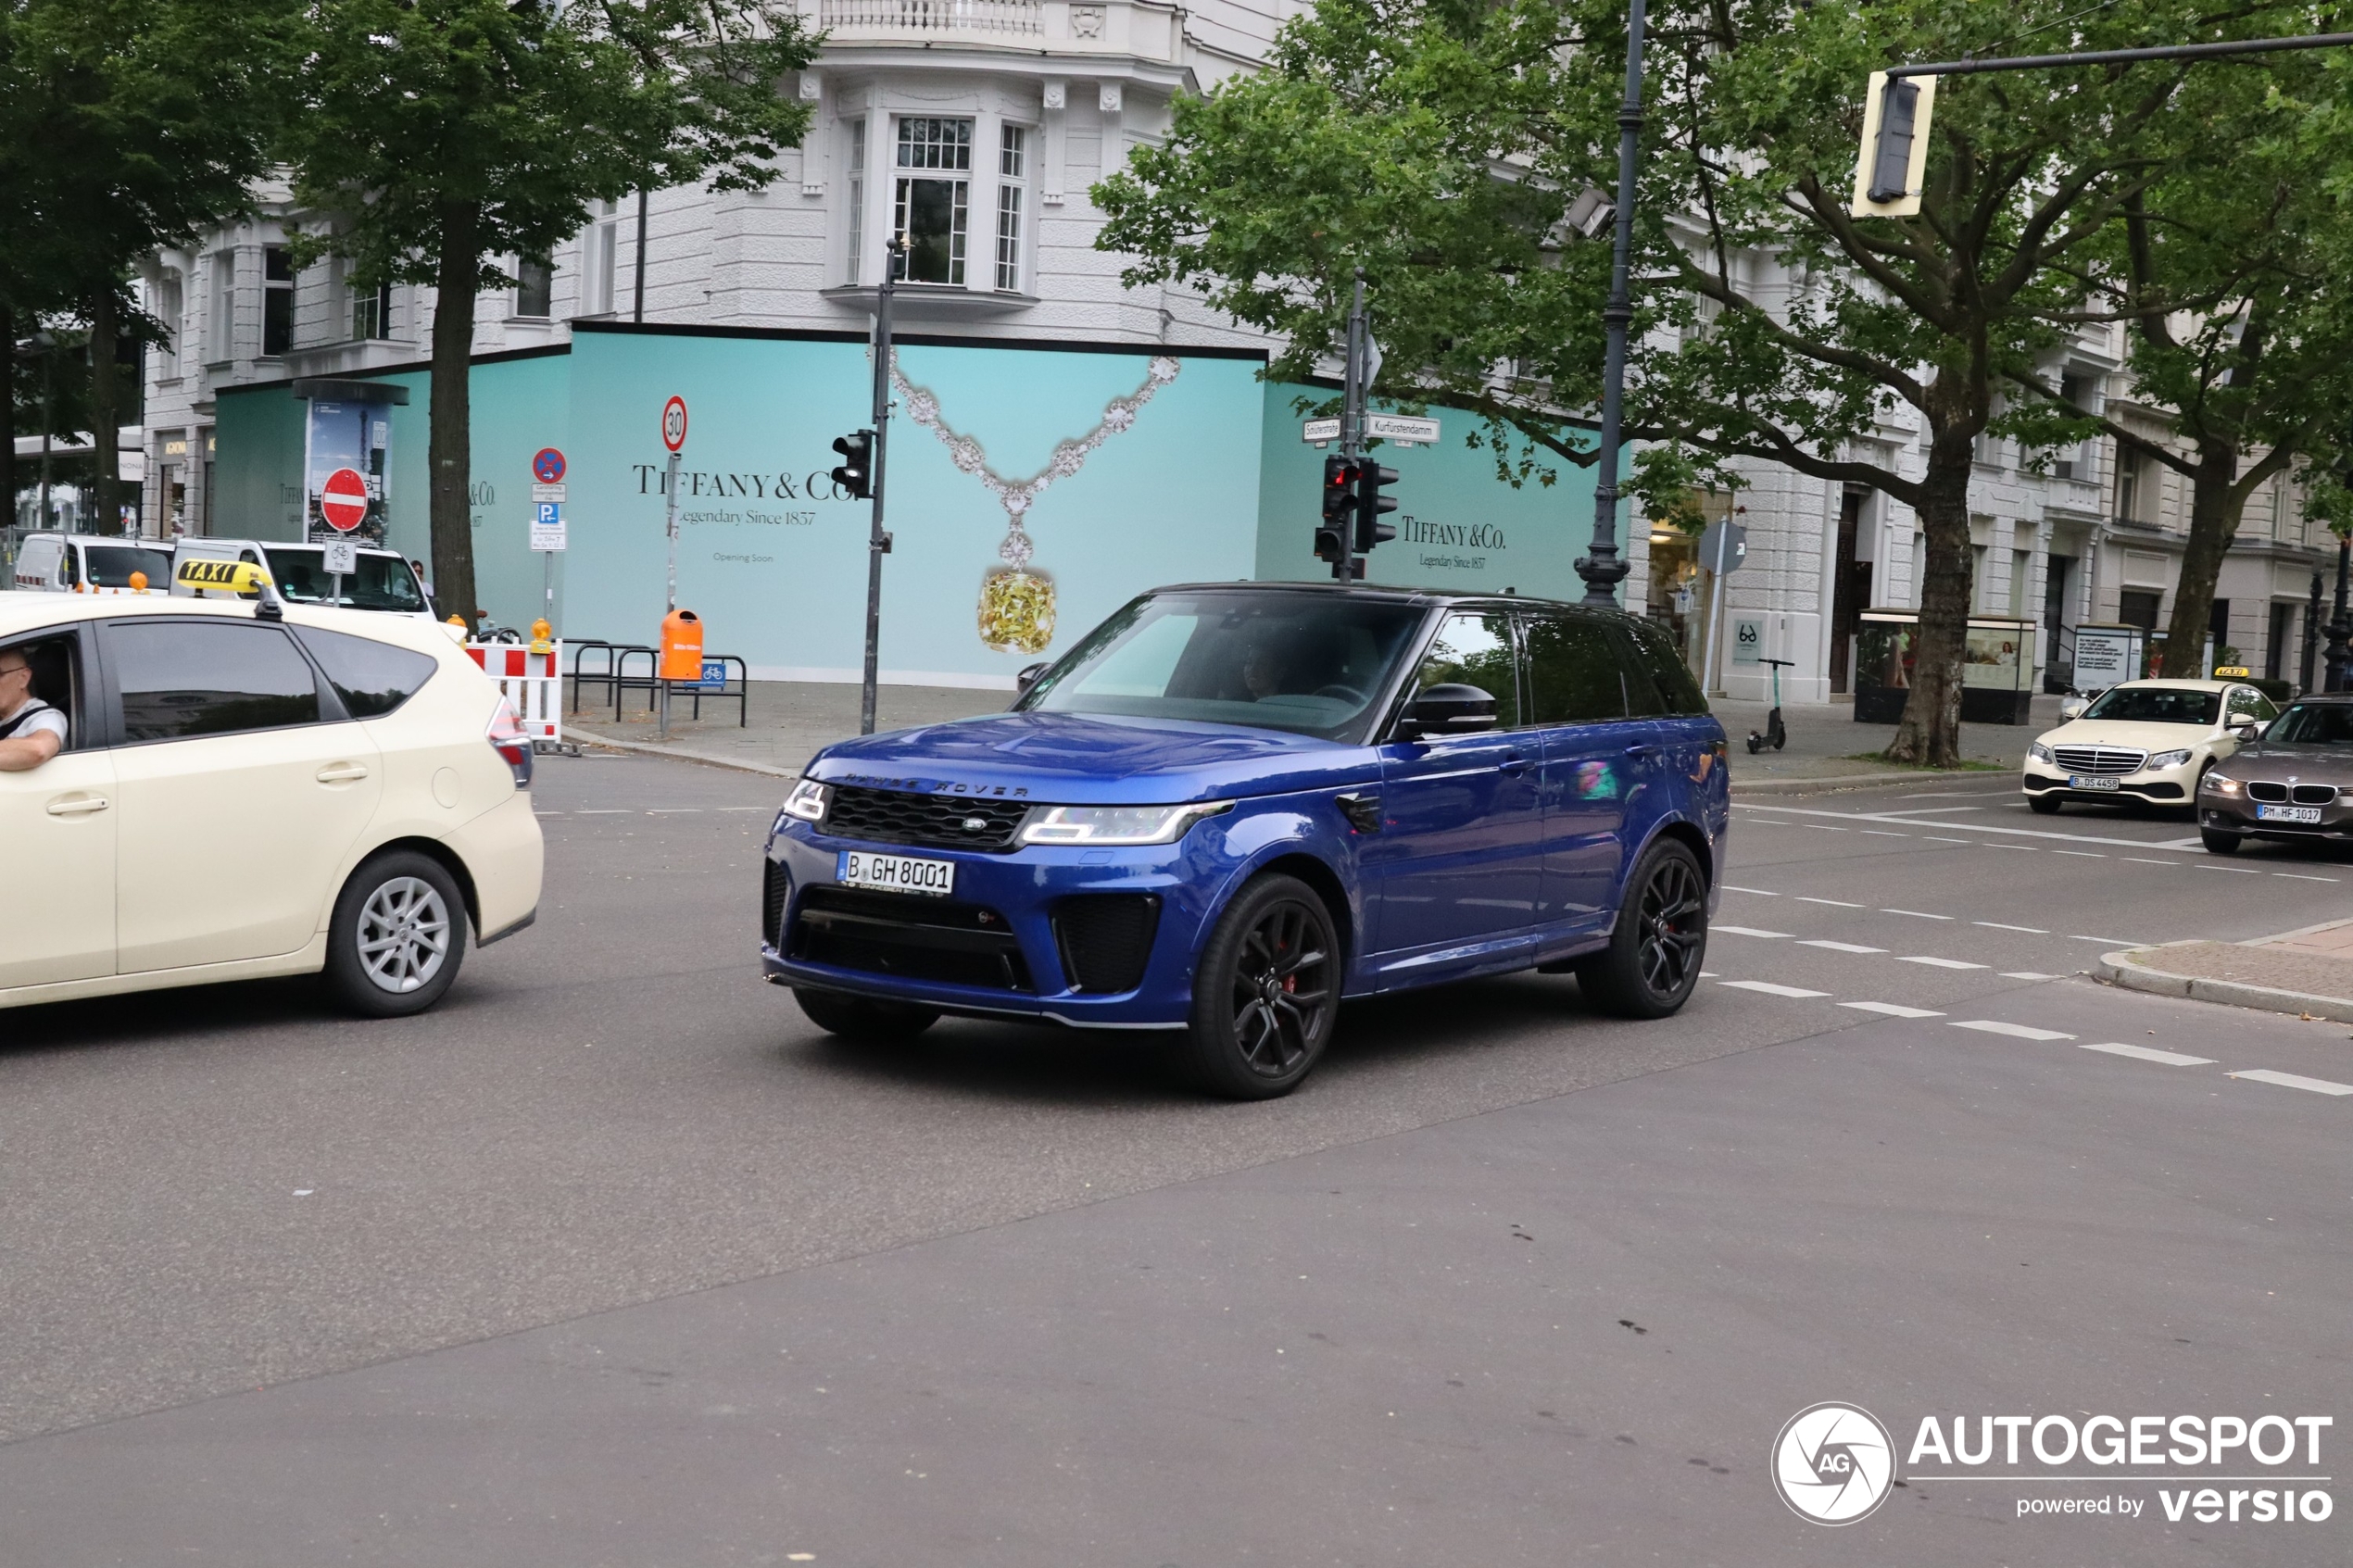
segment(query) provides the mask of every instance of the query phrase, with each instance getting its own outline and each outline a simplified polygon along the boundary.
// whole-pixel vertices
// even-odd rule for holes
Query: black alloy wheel
[[[1313,889],[1292,877],[1268,874],[1246,886],[1217,922],[1197,972],[1188,1041],[1192,1068],[1210,1092],[1233,1099],[1262,1099],[1287,1094],[1309,1073],[1329,1042],[1335,1025],[1340,972],[1339,946],[1329,913]]]
[[[1597,1010],[1620,1017],[1650,1020],[1668,1016],[1680,1010],[1694,989],[1705,953],[1706,932],[1706,891],[1697,857],[1679,839],[1655,840],[1627,881],[1628,891],[1606,948],[1574,966],[1582,992]]]

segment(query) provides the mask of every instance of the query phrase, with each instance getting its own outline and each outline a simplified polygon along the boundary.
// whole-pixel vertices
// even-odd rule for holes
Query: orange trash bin
[[[690,610],[680,608],[671,612],[662,622],[659,679],[673,682],[698,682],[701,679],[704,631],[698,617]]]

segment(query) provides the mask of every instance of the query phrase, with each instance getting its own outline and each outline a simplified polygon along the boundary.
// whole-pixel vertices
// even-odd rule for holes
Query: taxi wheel
[[[1267,874],[1246,885],[1219,919],[1198,966],[1186,1051],[1196,1077],[1212,1094],[1237,1100],[1265,1099],[1290,1093],[1319,1060],[1334,1032],[1341,971],[1339,946],[1329,913],[1314,889],[1293,877]]]
[[[447,869],[431,857],[413,851],[395,851],[371,859],[353,873],[337,899],[330,928],[325,976],[346,1008],[368,1017],[393,1017],[419,1013],[438,1002],[455,980],[464,955],[468,916],[463,897]]]
[[[842,1038],[862,1044],[891,1044],[908,1042],[933,1025],[941,1015],[937,1010],[916,1005],[863,997],[821,988],[796,988],[794,997],[806,1016],[822,1029]]]
[[[2057,814],[2063,804],[2063,799],[2056,790],[2028,797],[2028,804],[2033,812],[2045,815]]]
[[[1626,881],[1624,897],[1608,947],[1574,967],[1581,992],[1598,1010],[1622,1018],[1658,1019],[1677,1012],[1694,990],[1704,957],[1706,934],[1706,892],[1698,859],[1687,846],[1670,837],[1655,840]]]

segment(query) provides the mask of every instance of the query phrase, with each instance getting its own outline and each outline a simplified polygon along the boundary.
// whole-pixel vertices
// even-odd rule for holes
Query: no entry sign
[[[558,448],[542,448],[532,460],[532,470],[536,481],[544,484],[556,484],[563,480],[567,466],[565,458]]]
[[[667,401],[662,411],[661,427],[662,438],[666,447],[673,453],[681,452],[686,438],[687,427],[687,408],[682,396],[673,395]]]
[[[327,479],[321,494],[321,505],[323,520],[337,532],[347,533],[358,528],[365,519],[369,498],[364,480],[357,470],[348,468],[335,470]]]

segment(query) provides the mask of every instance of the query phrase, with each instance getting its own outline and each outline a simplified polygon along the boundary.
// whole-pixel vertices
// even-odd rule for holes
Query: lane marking
[[[1821,831],[1838,831],[1843,832],[1851,830],[1844,828],[1815,823],[1795,824]]]
[[[1907,956],[1899,958],[1898,961],[1902,961],[1951,970],[1983,970],[1991,967],[1987,964],[1957,960],[1930,956]]]
[[[1988,809],[1982,806],[1963,806],[1959,807],[1917,808],[1883,811],[1879,815],[1901,817]],[[1907,795],[1899,798],[1968,798],[1982,795],[1982,792],[1943,792]]]
[[[566,813],[559,811],[535,811],[534,815],[543,818],[561,817]]]
[[[630,809],[585,809],[576,813],[585,815],[595,814],[632,814]]]
[[[2066,842],[2096,843],[2138,849],[2158,848],[2204,848],[2200,837],[2158,842],[2000,826],[1995,824],[1941,822],[1921,822],[1913,818],[1879,813],[1856,813],[1797,808],[1773,808],[1788,817],[1822,817],[1848,822],[1890,822],[1904,827],[1932,826],[1963,833],[1976,832],[2007,836]],[[1734,809],[1750,810],[1757,809],[1734,802]]]
[[[1760,981],[1726,981],[1720,983],[1729,988],[1739,988],[1787,998],[1812,998],[1829,996],[1827,992],[1789,986]]]
[[[1821,939],[1801,941],[1797,945],[1853,954],[1879,954],[1886,952],[1886,948]]]
[[[2212,1060],[2132,1044],[2112,1042],[2103,1043],[2079,1042],[2079,1048],[2108,1053],[2170,1065],[2183,1066],[2214,1064]]]
[[[1926,841],[1959,845],[1969,845],[1971,841],[1960,839],[1945,838],[1931,835],[1923,835]]]
[[[719,811],[736,812],[767,812],[774,809],[774,808],[764,806],[731,806],[712,809]]]
[[[1878,912],[1950,922],[1954,917],[1900,909],[1882,909]]]
[[[2173,840],[2161,842],[2149,847],[2175,848],[2203,847],[2203,841],[2201,836],[2190,836]]]
[[[2111,938],[2095,935],[2075,934],[2070,935],[2068,939],[2084,941],[2107,945],[2118,947],[2140,947],[2153,945],[2127,939]]]
[[[1890,836],[1910,838],[1911,834],[1882,830],[1859,830],[1867,835],[1882,836]]]
[[[2002,972],[2001,977],[2018,979],[2027,981],[2051,981],[2067,977],[2062,975],[2044,973],[2036,972]]]
[[[1840,1007],[1907,1019],[1944,1017],[1944,1013],[1932,1010],[1927,1010],[1889,1003],[1866,1001],[1836,1003]]]
[[[2038,847],[2004,844],[1985,844],[1981,847],[1995,849],[2011,850],[2025,852],[2042,852]]]
[[[2268,1070],[2251,1070],[2230,1073],[2227,1076],[2300,1089],[2337,1097],[2353,1096],[2353,1085]]]
[[[1702,971],[1700,973],[1700,978],[1718,978],[1718,972]]]
[[[1780,896],[1778,892],[1730,884],[1724,884],[1724,890],[1733,892],[1767,897],[1776,897]]]
[[[2207,864],[2197,866],[2196,869],[2236,874],[2263,874],[2260,871],[2250,868],[2225,866]]]
[[[1709,927],[1712,932],[1770,939],[1785,938],[1793,934],[1729,924],[1716,924]]]
[[[2073,851],[2059,849],[2050,851],[2057,854],[2084,858],[2109,858],[2104,854],[2097,852]]]
[[[2072,1035],[1997,1021],[1976,1020],[1972,1021],[1952,1021],[1951,1026],[2041,1042],[2075,1039]]]
[[[2163,866],[2171,869],[2177,868],[2182,862],[2171,862],[2138,857],[2122,857],[2121,859],[2131,863]]]
[[[2271,872],[2275,876],[2290,879],[2327,883],[2335,883],[2340,879],[2296,873]]]
[[[1970,923],[1978,926],[2036,935],[2046,935],[2050,934],[2046,929],[2028,927],[2021,925],[1984,921],[1977,921]]]
[[[1867,907],[1858,903],[1815,897],[1799,896],[1798,901],[1851,909],[1861,909]]]
[[[701,809],[647,809],[646,813],[649,815],[671,814],[700,814]]]

